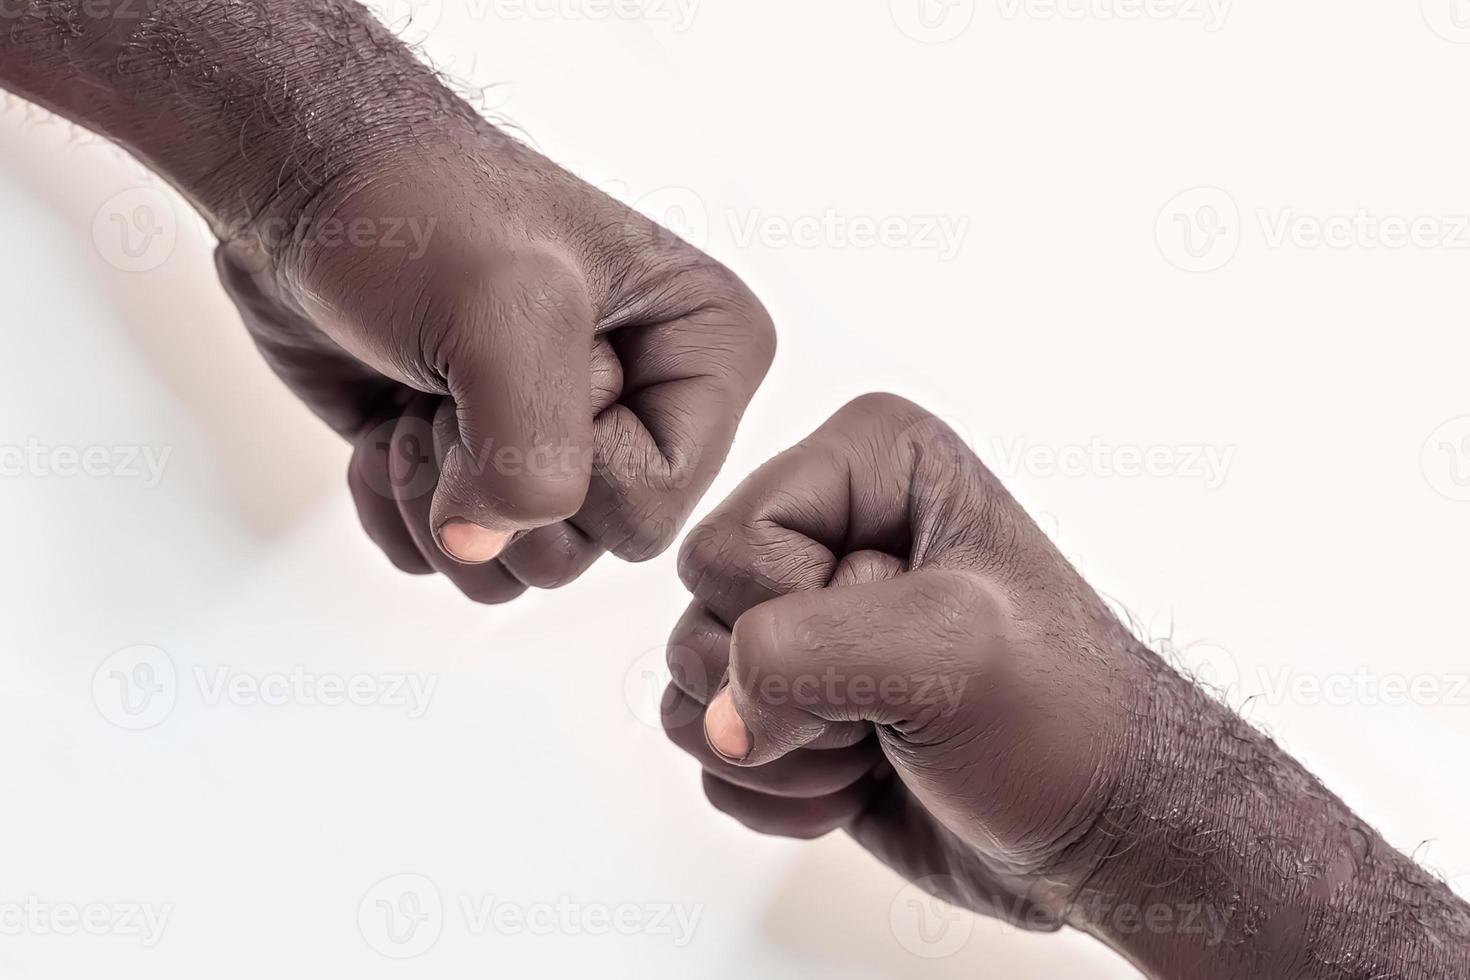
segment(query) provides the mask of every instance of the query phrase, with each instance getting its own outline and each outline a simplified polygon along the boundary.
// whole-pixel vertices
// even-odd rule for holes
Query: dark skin
[[[1160,980],[1445,980],[1470,976],[1470,910],[1445,885],[1389,845],[1277,745],[1167,666],[1128,631],[984,466],[944,424],[902,398],[873,394],[851,403],[803,443],[766,464],[689,535],[681,556],[681,575],[696,598],[669,641],[673,682],[663,705],[670,739],[701,761],[706,793],[714,806],[759,832],[806,839],[842,829],[899,873],[954,904],[1031,929],[1077,928],[1092,933]]]
[[[119,142],[190,197],[217,230],[220,276],[264,358],[303,402],[354,446],[349,482],[366,531],[398,567],[413,574],[441,572],[475,600],[494,603],[575,580],[605,551],[635,562],[667,549],[722,466],[741,416],[774,358],[774,331],[762,305],[734,274],[665,230],[581,181],[484,121],[356,3],[343,0],[2,0],[0,15],[0,85]]]
[[[1470,975],[1468,913],[1447,888],[1389,847],[1286,754],[1166,667],[1123,628],[984,468],[931,417],[898,399],[871,396],[848,407],[811,440],[761,470],[688,540],[681,567],[697,598],[670,647],[677,682],[666,705],[671,737],[701,759],[714,803],[759,830],[805,838],[843,828],[898,871],[961,905],[1036,929],[1085,928],[1159,978],[1446,978]],[[356,447],[349,481],[368,532],[403,570],[444,573],[471,597],[491,603],[573,580],[605,550],[635,561],[667,547],[713,478],[773,354],[772,326],[758,302],[730,272],[485,123],[355,4],[344,0],[0,0],[0,84],[122,144],[188,195],[220,233],[219,269],[264,357],[304,402]],[[1132,930],[1113,912],[1122,905],[1214,908],[1224,931]],[[385,244],[408,221],[433,232],[421,254]]]

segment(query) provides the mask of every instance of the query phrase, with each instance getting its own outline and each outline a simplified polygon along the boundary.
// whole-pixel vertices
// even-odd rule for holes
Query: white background
[[[1400,846],[1470,891],[1466,606],[1470,519],[1470,378],[1470,183],[1463,97],[1470,75],[1469,8],[1427,2],[1152,3],[1146,8],[933,0],[921,21],[917,0],[728,0],[651,4],[642,19],[567,0],[443,0],[423,7],[408,34],[558,162],[690,232],[746,277],[776,315],[783,349],[709,503],[860,392],[893,389],[952,419],[1098,586],[1205,673]],[[1033,937],[965,918],[918,923],[897,879],[839,836],[808,845],[753,836],[704,805],[695,767],[646,722],[664,637],[685,602],[669,556],[640,568],[605,562],[574,587],[495,610],[471,606],[443,582],[398,576],[359,531],[343,482],[347,451],[286,394],[257,358],[216,283],[200,226],[119,152],[14,103],[0,117],[0,276],[7,291],[6,356],[0,359],[0,445],[168,451],[163,479],[63,477],[31,462],[1,478],[0,907],[142,903],[170,911],[163,937],[41,935],[0,918],[0,973],[8,977],[516,976],[540,973],[653,977],[1129,977],[1132,971],[1081,936]],[[197,674],[260,677],[297,668],[321,677],[431,675],[437,685],[422,718],[396,707],[209,703]],[[559,901],[587,910],[675,908],[700,915],[690,943],[655,927],[630,936],[478,930],[463,908],[489,898],[521,910]],[[172,707],[145,731],[122,730],[111,680],[141,655],[177,678]],[[374,924],[407,886],[429,904],[418,959],[396,961]],[[143,203],[162,224],[146,249],[130,257],[117,234]],[[1110,464],[1161,446],[1154,475],[1121,476]],[[952,255],[936,247],[929,226],[964,228]],[[1189,459],[1207,448],[1230,464],[1212,478]],[[865,239],[864,222],[888,222],[887,245]],[[1049,452],[1084,464],[1049,468]]]

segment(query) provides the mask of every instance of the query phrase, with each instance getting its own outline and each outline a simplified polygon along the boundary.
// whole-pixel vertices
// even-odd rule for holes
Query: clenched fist
[[[774,349],[773,329],[760,303],[733,274],[694,248],[482,123],[465,120],[430,139],[391,147],[358,164],[295,219],[284,242],[251,232],[220,246],[222,278],[268,362],[304,401],[355,446],[350,484],[366,530],[400,568],[412,572],[441,571],[474,599],[498,603],[530,587],[556,588],[582,573],[604,550],[634,561],[655,556],[671,543],[725,459],[742,413],[770,365]],[[372,232],[405,225],[425,239],[419,248],[385,246]],[[360,246],[346,237],[361,228]]]
[[[848,405],[808,439],[761,468],[687,538],[680,571],[695,599],[671,637],[664,718],[669,737],[701,762],[710,802],[758,832],[805,838],[842,829],[902,876],[954,904],[1035,930],[1074,926],[1099,937],[1152,976],[1172,980],[1323,980],[1352,977],[1462,977],[1470,966],[1470,913],[1445,885],[1388,845],[1277,745],[1168,666],[1131,634],[957,436],[924,410],[893,396],[867,396]]]
[[[681,573],[695,600],[669,642],[674,687],[665,700],[666,726],[673,740],[704,762],[706,791],[715,806],[762,832],[810,838],[840,827],[911,880],[943,882],[960,904],[1031,926],[1053,927],[1089,872],[1089,839],[1129,770],[1131,641],[1100,602],[987,470],[943,423],[895,396],[867,396],[848,405],[809,439],[761,468],[689,536],[681,557]]]
[[[367,531],[398,566],[413,573],[442,572],[475,600],[502,602],[532,586],[555,587],[576,578],[605,550],[632,561],[652,557],[670,544],[722,464],[742,414],[774,356],[773,326],[761,305],[731,272],[660,227],[590,187],[486,121],[353,0],[147,0],[19,0],[7,4],[0,28],[0,84],[117,141],[171,182],[201,210],[221,239],[217,262],[225,285],[268,363],[307,405],[356,446],[349,480]]]

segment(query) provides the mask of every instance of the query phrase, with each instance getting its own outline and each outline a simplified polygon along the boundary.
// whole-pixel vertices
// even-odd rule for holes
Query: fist
[[[400,569],[415,574],[442,573],[473,599],[497,604],[533,587],[556,588],[578,577],[605,551],[634,562],[656,556],[672,542],[724,461],[741,416],[774,357],[774,330],[761,304],[733,274],[702,253],[467,113],[438,124],[431,135],[375,148],[354,161],[288,219],[262,219],[218,248],[220,275],[264,357],[296,395],[355,447],[348,481],[366,531]]]
[[[842,829],[897,871],[956,904],[1034,928],[1056,928],[1109,845],[1099,824],[1111,798],[1129,785],[1137,643],[980,461],[941,421],[896,396],[870,395],[849,404],[807,440],[762,467],[688,537],[680,558],[681,577],[695,597],[668,645],[673,680],[663,706],[669,737],[702,763],[705,792],[714,806],[757,831],[805,839]]]

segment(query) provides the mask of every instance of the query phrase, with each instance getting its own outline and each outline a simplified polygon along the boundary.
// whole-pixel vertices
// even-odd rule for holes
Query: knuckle
[[[473,577],[455,581],[456,585],[465,597],[480,605],[502,605],[512,601],[524,593],[524,587],[515,587],[496,581]]]
[[[679,524],[674,518],[666,514],[656,512],[637,516],[630,515],[623,528],[622,540],[610,548],[616,556],[625,561],[636,563],[652,560],[667,551],[677,539]]]
[[[522,473],[500,481],[487,493],[494,511],[519,524],[536,527],[548,525],[570,518],[581,509],[587,495],[588,479],[584,474],[568,472],[564,473]]]
[[[898,395],[886,392],[869,392],[853,399],[842,409],[842,414],[868,418],[911,421],[929,418],[930,414],[925,409]]]
[[[711,520],[702,523],[687,535],[681,547],[678,563],[679,576],[684,585],[693,595],[698,596],[708,587],[708,583],[725,579],[735,569],[745,564],[742,559],[745,550],[743,539],[720,521]]]

